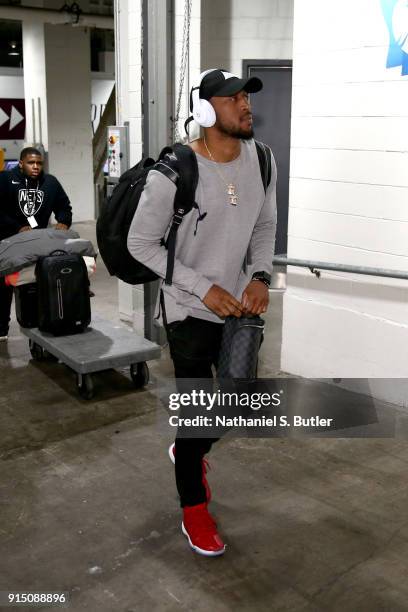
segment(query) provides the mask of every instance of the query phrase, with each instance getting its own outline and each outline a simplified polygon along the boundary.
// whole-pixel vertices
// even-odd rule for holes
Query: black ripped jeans
[[[177,379],[187,378],[192,379],[213,379],[212,365],[217,366],[223,328],[223,324],[190,317],[182,321],[178,321],[165,325],[171,354]],[[176,437],[175,444],[175,461],[176,483],[182,507],[196,505],[206,501],[206,493],[202,481],[202,460],[204,455],[210,451],[212,445],[218,438],[187,438]]]

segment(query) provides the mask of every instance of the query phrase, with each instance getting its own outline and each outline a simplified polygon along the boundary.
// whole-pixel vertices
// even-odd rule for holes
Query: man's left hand
[[[268,288],[262,281],[256,280],[251,281],[243,292],[241,302],[244,308],[244,314],[255,314],[259,315],[266,312],[269,304],[269,297]]]
[[[57,223],[55,227],[56,230],[68,230],[68,226],[65,224],[61,223]]]

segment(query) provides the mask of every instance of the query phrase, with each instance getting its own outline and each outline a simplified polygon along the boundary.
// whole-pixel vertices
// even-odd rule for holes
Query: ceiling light
[[[8,53],[9,56],[19,56],[20,54],[17,47],[19,47],[18,46],[17,42],[13,41],[12,40],[9,44],[10,46],[10,50]]]

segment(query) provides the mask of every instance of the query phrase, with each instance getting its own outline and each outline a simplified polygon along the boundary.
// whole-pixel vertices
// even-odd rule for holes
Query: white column
[[[23,54],[24,76],[24,86],[26,110],[26,143],[42,142],[46,151],[48,149],[47,103],[46,76],[45,53],[45,35],[43,23],[35,23],[23,21],[22,26]]]
[[[62,25],[47,25],[45,27],[45,41],[48,131],[49,172],[57,176],[71,200],[75,222],[94,219],[93,157],[92,148],[92,134],[90,118],[91,99],[90,38],[89,29]]]
[[[118,125],[122,125],[128,120],[129,112],[129,56],[128,21],[128,0],[118,0],[114,3],[115,9],[114,20],[115,24],[114,28],[115,34],[115,69],[116,91],[116,115]]]
[[[129,121],[130,157],[130,165],[135,165],[142,155],[142,116],[141,93],[141,60],[142,30],[141,23],[142,5],[141,0],[116,0],[115,5],[115,49],[117,77],[116,81],[117,107],[117,122],[121,125]],[[119,314],[122,319],[134,322],[135,329],[143,335],[144,329],[143,302],[143,287],[133,287],[118,280],[119,306]]]
[[[26,143],[42,143],[48,154],[48,171],[59,179],[72,203],[75,222],[94,219],[93,159],[92,148],[92,133],[90,119],[91,97],[90,48],[89,30],[85,28],[29,22],[23,22],[23,41],[24,87],[26,106]]]

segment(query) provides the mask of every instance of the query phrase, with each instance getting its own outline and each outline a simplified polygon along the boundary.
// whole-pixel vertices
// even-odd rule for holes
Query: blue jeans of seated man
[[[189,316],[184,321],[177,321],[166,325],[166,330],[175,371],[175,378],[180,379],[186,378],[195,379],[213,379],[212,366],[217,366],[223,327],[222,323],[211,322]],[[206,493],[202,481],[202,460],[204,455],[210,451],[212,445],[219,438],[184,438],[176,437],[175,444],[175,461],[176,483],[182,507],[196,505],[206,501]]]
[[[13,294],[13,287],[5,285],[5,278],[0,276],[0,336],[5,336],[8,334],[10,318],[12,300]]]

